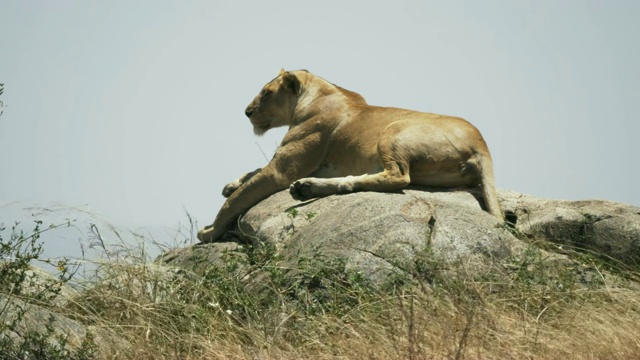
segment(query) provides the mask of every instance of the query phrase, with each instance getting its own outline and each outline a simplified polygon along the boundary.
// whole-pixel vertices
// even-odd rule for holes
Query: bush
[[[4,226],[0,224],[0,299],[2,303],[0,310],[0,359],[91,359],[96,349],[91,334],[88,334],[79,348],[72,349],[68,346],[67,337],[55,331],[55,319],[52,314],[48,319],[42,319],[42,323],[35,327],[25,326],[24,321],[30,306],[48,307],[59,295],[63,286],[72,278],[73,272],[67,264],[67,259],[61,259],[55,265],[59,271],[56,281],[46,281],[31,265],[34,260],[51,264],[50,260],[42,259],[43,243],[39,240],[43,233],[64,225],[69,226],[70,222],[66,224],[55,225],[42,229],[42,221],[36,221],[32,232],[28,234],[19,229],[19,223],[13,225],[9,239],[3,239]]]

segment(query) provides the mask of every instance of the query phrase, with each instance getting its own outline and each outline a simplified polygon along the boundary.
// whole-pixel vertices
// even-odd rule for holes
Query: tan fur
[[[289,129],[275,155],[266,167],[247,174],[224,187],[223,194],[228,198],[213,223],[200,231],[197,236],[203,241],[212,241],[220,237],[238,217],[263,199],[288,187],[293,198],[300,200],[359,191],[390,191],[402,189],[410,184],[439,187],[474,187],[480,185],[487,210],[500,220],[504,219],[496,196],[491,156],[485,142],[477,129],[461,118],[394,108],[379,107],[368,105],[362,96],[334,85],[304,70],[294,71],[282,71],[275,79],[268,83],[248,106],[245,112],[254,127],[254,133],[261,135],[272,128],[287,125]]]

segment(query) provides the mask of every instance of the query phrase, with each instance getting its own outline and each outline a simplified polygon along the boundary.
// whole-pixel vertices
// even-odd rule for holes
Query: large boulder
[[[584,250],[630,265],[637,264],[640,258],[640,208],[606,201],[567,201],[542,199],[511,191],[500,191],[499,196],[502,208],[510,223],[502,223],[482,209],[476,193],[462,190],[445,191],[421,188],[410,188],[402,191],[389,193],[365,192],[333,196],[301,202],[292,199],[287,191],[276,193],[253,207],[239,219],[236,229],[230,231],[225,242],[197,246],[173,252],[164,257],[166,262],[181,266],[194,263],[190,259],[202,259],[205,252],[213,265],[222,258],[214,253],[242,250],[228,244],[233,243],[273,246],[280,255],[294,267],[297,260],[302,258],[333,257],[344,259],[347,268],[358,270],[376,282],[385,280],[389,275],[415,265],[417,256],[428,254],[444,264],[463,263],[473,271],[486,271],[498,261],[516,256],[533,243],[551,245],[542,247],[550,253],[545,257],[551,261],[571,262],[566,253]]]
[[[438,192],[407,189],[396,193],[363,192],[317,199],[302,203],[293,200],[287,191],[277,193],[250,209],[239,221],[236,234],[244,242],[273,244],[285,259],[311,258],[327,255],[345,259],[347,268],[360,270],[374,281],[384,280],[387,275],[411,266],[417,254],[428,254],[448,263],[462,261],[477,263],[480,267],[486,258],[504,258],[512,255],[513,250],[524,247],[524,243],[518,239],[493,216],[483,211],[475,197],[471,193],[463,191]]]

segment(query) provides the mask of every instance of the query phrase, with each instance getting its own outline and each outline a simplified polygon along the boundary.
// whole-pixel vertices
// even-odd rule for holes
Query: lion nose
[[[245,114],[247,117],[251,117],[252,113],[253,113],[253,109],[249,107],[247,109],[246,107]]]

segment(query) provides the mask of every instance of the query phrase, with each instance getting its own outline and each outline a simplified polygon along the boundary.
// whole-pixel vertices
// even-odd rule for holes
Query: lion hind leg
[[[387,160],[384,165],[384,170],[378,173],[334,178],[305,178],[295,181],[290,187],[290,193],[294,199],[305,201],[312,198],[323,197],[336,194],[345,194],[360,191],[378,191],[382,192],[398,190],[407,187],[410,183],[410,179],[408,165],[403,163]]]
[[[395,137],[391,136],[383,139],[378,143],[377,149],[380,163],[383,170],[376,173],[353,176],[330,178],[305,178],[295,181],[290,187],[290,192],[293,198],[299,200],[307,200],[312,198],[323,197],[335,194],[345,194],[360,191],[377,191],[381,192],[398,190],[407,187],[411,181],[409,171],[409,163],[400,156],[398,152],[399,148]]]

